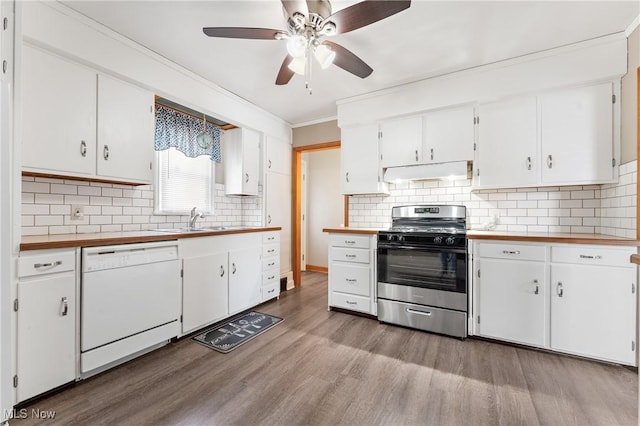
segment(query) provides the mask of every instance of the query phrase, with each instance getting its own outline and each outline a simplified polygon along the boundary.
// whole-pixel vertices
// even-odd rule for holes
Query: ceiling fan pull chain
[[[305,54],[305,62],[306,60],[305,66],[306,88],[308,91],[310,96],[311,94],[312,96],[312,89],[311,84],[312,74],[311,47],[309,46],[306,51]]]

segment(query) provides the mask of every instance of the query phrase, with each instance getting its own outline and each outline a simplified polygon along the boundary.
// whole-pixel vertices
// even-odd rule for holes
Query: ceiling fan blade
[[[294,74],[294,71],[289,68],[288,66],[294,58],[290,55],[287,55],[284,60],[278,73],[276,80],[276,85],[286,85],[290,81]]]
[[[412,1],[408,0],[394,0],[388,1],[370,0],[366,0],[341,10],[333,14],[326,19],[326,22],[332,21],[336,26],[336,33],[346,33],[371,24],[400,12],[410,7]]]
[[[276,35],[285,33],[281,30],[261,28],[228,27],[206,27],[202,29],[205,35],[212,37],[232,38],[249,39],[276,39]]]
[[[309,15],[308,14],[308,8],[307,4],[305,0],[281,0],[283,6],[289,17],[293,17],[294,13],[298,12],[305,16]]]
[[[322,44],[329,46],[336,54],[333,64],[361,78],[365,78],[373,72],[373,69],[352,52],[338,44],[328,41],[324,41]]]

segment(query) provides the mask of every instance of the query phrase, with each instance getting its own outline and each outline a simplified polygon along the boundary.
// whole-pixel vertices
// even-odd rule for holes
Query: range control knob
[[[442,244],[442,238],[441,236],[437,236],[435,237],[434,238],[434,243],[437,244]]]
[[[449,245],[453,245],[455,242],[455,238],[451,236],[446,239],[446,244]]]
[[[394,241],[398,239],[398,236],[396,235],[391,234],[393,235],[389,235],[389,239],[390,241]]]

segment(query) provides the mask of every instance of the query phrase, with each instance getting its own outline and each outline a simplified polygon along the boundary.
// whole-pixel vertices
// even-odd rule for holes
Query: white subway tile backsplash
[[[422,181],[422,187],[416,183],[398,185],[390,184],[390,196],[349,196],[350,226],[363,227],[388,228],[391,224],[391,207],[396,205],[420,203],[431,204],[461,204],[467,207],[469,227],[478,228],[494,219],[493,215],[498,214],[498,224],[494,229],[507,231],[600,233],[635,238],[637,196],[636,192],[637,172],[637,160],[620,166],[620,179],[618,184],[488,190],[471,191],[471,180],[445,181]]]
[[[40,193],[36,193],[34,202],[38,204],[64,204],[64,196],[59,194]]]

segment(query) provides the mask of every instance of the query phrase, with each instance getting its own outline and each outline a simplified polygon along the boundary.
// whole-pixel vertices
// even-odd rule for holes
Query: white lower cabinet
[[[17,335],[17,387],[16,402],[20,402],[67,383],[75,380],[77,376],[76,342],[77,328],[77,307],[76,300],[77,278],[76,266],[77,254],[75,249],[63,250],[40,250],[21,253],[18,264]]]
[[[376,315],[377,311],[376,286],[376,257],[377,235],[360,235],[341,233],[330,233],[329,238],[329,276],[328,303],[329,307],[336,307]]]
[[[268,232],[263,234],[262,267],[262,277],[261,300],[264,301],[279,297],[280,293],[280,230],[273,232]]]
[[[273,237],[277,232],[259,232],[180,239],[180,251],[183,262],[182,331],[183,335],[250,308],[279,295],[279,267],[278,254],[266,256],[273,246],[278,246],[278,241],[273,244]],[[277,275],[277,295],[273,287],[274,280],[265,281],[265,274],[267,279],[272,275]]]
[[[475,242],[474,247],[474,270],[475,334],[482,336],[504,340],[627,365],[636,365],[636,347],[637,271],[629,261],[630,255],[636,253],[636,248],[593,245],[504,242]]]

